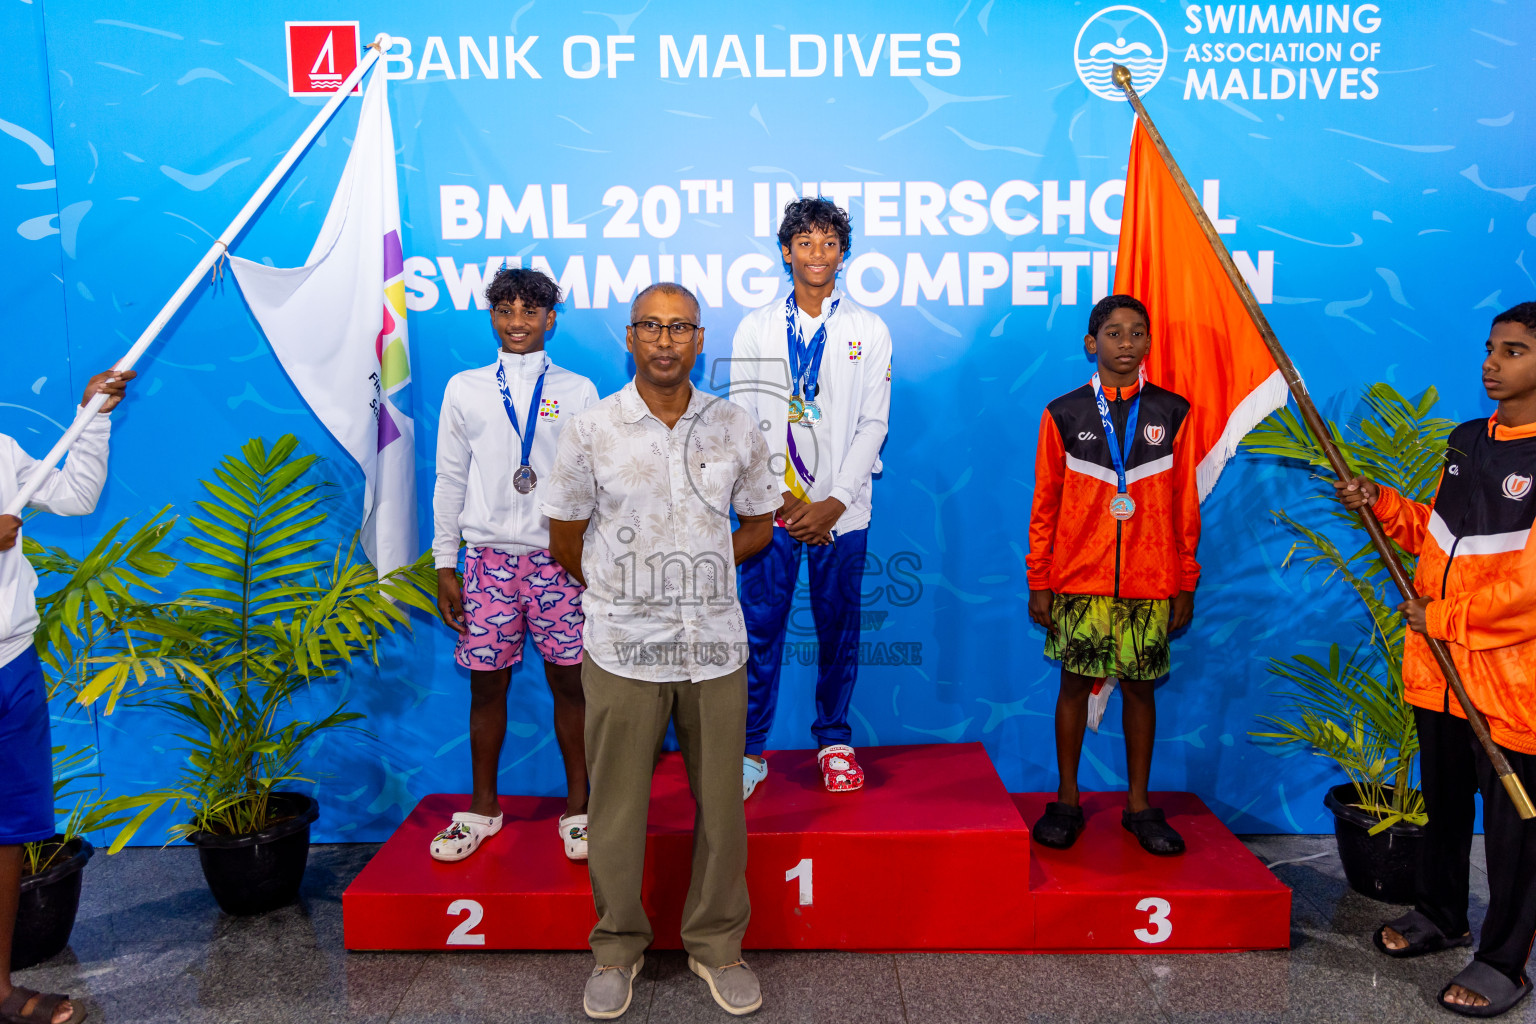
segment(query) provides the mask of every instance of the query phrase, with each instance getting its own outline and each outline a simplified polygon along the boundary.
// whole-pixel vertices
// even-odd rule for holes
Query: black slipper
[[[1167,824],[1164,812],[1157,808],[1150,808],[1133,814],[1128,809],[1122,812],[1122,826],[1135,835],[1144,850],[1158,856],[1175,856],[1183,854],[1186,849],[1185,843],[1177,831]]]
[[[1081,807],[1060,802],[1049,802],[1046,806],[1045,813],[1035,824],[1032,831],[1034,841],[1044,846],[1056,849],[1067,849],[1072,846],[1085,827],[1085,817]]]
[[[1518,985],[1500,971],[1483,962],[1474,960],[1441,991],[1438,1000],[1443,1008],[1459,1015],[1478,1018],[1496,1017],[1511,1009],[1529,994],[1532,982],[1523,974]],[[1487,999],[1488,1006],[1466,1006],[1447,1002],[1445,997],[1451,985],[1458,985]]]
[[[59,1006],[66,1001],[70,1001],[69,996],[58,994],[44,994],[19,986],[14,986],[10,995],[0,1005],[0,1020],[8,1024],[50,1024]],[[72,1014],[63,1024],[78,1024],[86,1018],[87,1014],[80,1006],[74,1005]],[[34,997],[37,1001],[28,1012],[22,1014],[22,1010]]]
[[[1384,954],[1393,958],[1405,959],[1453,948],[1470,946],[1473,942],[1470,933],[1456,938],[1447,937],[1434,923],[1417,910],[1411,910],[1400,917],[1378,927],[1373,934],[1374,945]],[[1385,945],[1383,930],[1390,927],[1398,933],[1409,943],[1405,948],[1393,950]]]

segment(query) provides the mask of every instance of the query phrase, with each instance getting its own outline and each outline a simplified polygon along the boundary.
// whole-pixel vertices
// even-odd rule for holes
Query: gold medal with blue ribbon
[[[827,327],[841,299],[832,300],[825,317],[810,342],[806,342],[798,321],[795,295],[793,289],[786,298],[786,325],[788,349],[792,379],[792,394],[789,401],[788,418],[790,423],[812,426],[821,420],[822,412],[815,400],[819,393],[819,372],[826,343]]]

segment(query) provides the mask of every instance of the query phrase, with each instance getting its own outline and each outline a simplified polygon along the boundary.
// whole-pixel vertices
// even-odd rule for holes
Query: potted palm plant
[[[325,521],[323,485],[307,479],[319,456],[295,454],[299,442],[290,434],[270,445],[254,438],[216,468],[185,541],[198,557],[181,564],[193,583],[174,600],[152,606],[121,626],[114,649],[93,659],[97,670],[80,695],[84,703],[104,702],[109,712],[120,699],[179,718],[186,757],[174,785],[114,800],[112,810],[131,814],[108,851],[117,852],[156,811],[174,810],[187,816],[168,831],[197,845],[206,879],[220,907],[232,914],[260,913],[296,900],[307,858],[310,826],[319,814],[315,799],[288,787],[306,781],[301,764],[306,745],[329,730],[352,728],[361,716],[346,710],[344,700],[316,718],[303,717],[295,702],[307,689],[332,678],[359,655],[376,659],[379,641],[409,621],[406,607],[431,612],[436,579],[428,557],[380,578],[352,545],[338,544],[331,559],[313,557],[322,540],[317,531]]]
[[[49,839],[23,845],[23,870],[11,955],[11,968],[16,971],[49,959],[67,947],[78,910],[85,867],[95,852],[87,838],[86,833],[119,824],[121,819],[114,817],[106,800],[86,780],[99,778],[101,774],[83,771],[95,760],[96,751],[90,748],[53,747],[56,813],[64,815],[61,831]]]
[[[1260,717],[1269,730],[1252,734],[1265,742],[1307,749],[1338,764],[1348,780],[1331,788],[1324,801],[1335,816],[1335,831],[1347,880],[1356,891],[1389,902],[1412,902],[1414,867],[1426,817],[1414,767],[1418,744],[1412,713],[1403,696],[1401,657],[1405,624],[1387,591],[1391,581],[1368,541],[1352,550],[1286,512],[1278,512],[1277,518],[1298,537],[1285,563],[1299,557],[1306,570],[1326,569],[1327,580],[1350,587],[1365,613],[1355,622],[1363,637],[1348,651],[1335,642],[1326,661],[1303,654],[1271,661],[1270,672],[1291,685],[1282,695],[1283,713]],[[1330,421],[1329,428],[1351,468],[1420,502],[1431,501],[1438,481],[1447,439],[1454,422],[1432,415],[1438,396],[1432,387],[1416,399],[1408,399],[1383,382],[1365,389],[1365,411],[1344,432]],[[1303,423],[1287,408],[1276,412],[1245,438],[1245,448],[1316,468],[1328,466],[1322,450]],[[1333,518],[1364,533],[1357,520],[1332,501],[1331,475],[1319,479]],[[1394,546],[1394,552],[1412,577],[1413,557]]]
[[[163,511],[136,530],[122,536],[128,520],[114,525],[83,558],[76,559],[63,549],[46,547],[26,536],[23,549],[43,586],[59,585],[38,598],[39,624],[36,641],[56,715],[89,717],[90,711],[74,701],[91,672],[90,660],[112,634],[114,626],[143,606],[144,597],[155,593],[148,580],[166,576],[175,562],[158,549],[172,525]],[[53,747],[55,812],[62,817],[61,830],[48,840],[24,844],[23,873],[12,951],[12,969],[20,969],[50,958],[66,947],[76,919],[85,866],[95,852],[86,834],[122,823],[93,782],[101,773],[89,771],[97,759],[94,743],[71,748],[64,744]]]

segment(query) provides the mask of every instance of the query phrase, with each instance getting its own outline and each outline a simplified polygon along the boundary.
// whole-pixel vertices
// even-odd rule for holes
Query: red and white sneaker
[[[817,754],[818,762],[822,772],[825,786],[829,792],[851,792],[862,788],[865,780],[864,772],[856,759],[854,749],[846,744],[834,744],[823,748]]]

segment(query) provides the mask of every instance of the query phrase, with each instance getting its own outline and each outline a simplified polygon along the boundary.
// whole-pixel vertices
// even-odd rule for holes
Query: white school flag
[[[316,416],[360,466],[366,480],[360,543],[381,575],[414,561],[418,554],[414,468],[414,431],[410,408],[410,371],[394,141],[387,101],[386,78],[375,68],[365,92],[355,140],[321,231],[303,267],[275,268],[233,256],[231,267],[246,300],[291,380]]]

